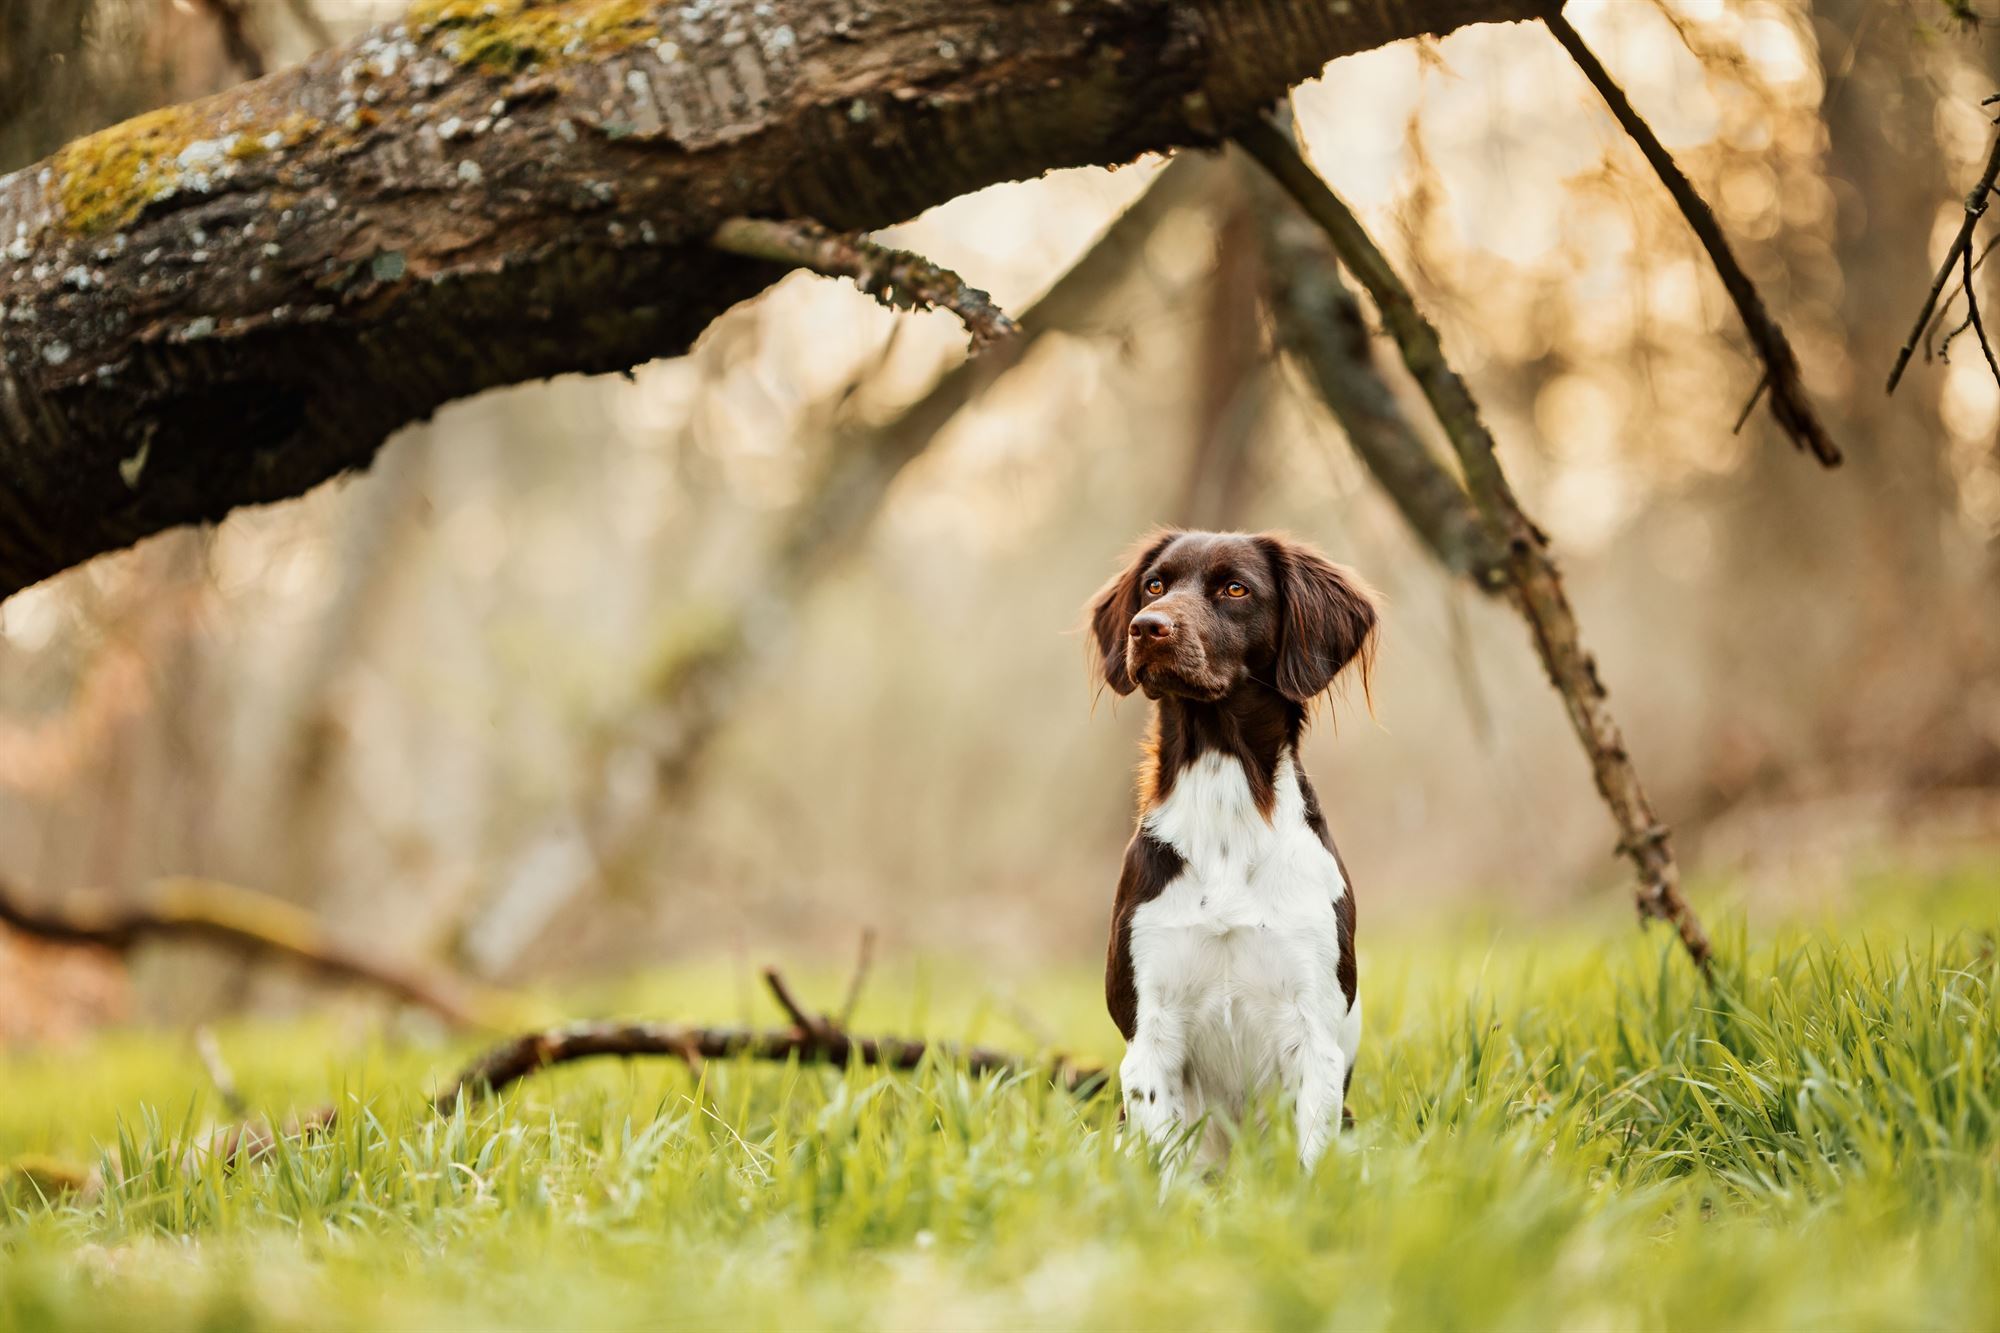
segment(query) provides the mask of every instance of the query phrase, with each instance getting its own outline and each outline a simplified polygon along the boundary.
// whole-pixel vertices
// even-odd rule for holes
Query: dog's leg
[[[1281,1075],[1294,1103],[1299,1154],[1302,1166],[1310,1173],[1342,1123],[1344,1093],[1349,1063],[1345,1052],[1333,1033],[1319,1030],[1321,1026],[1301,1018],[1298,1039],[1286,1047],[1287,1066]]]
[[[1159,1006],[1141,1009],[1137,1031],[1119,1068],[1127,1122],[1157,1151],[1174,1146],[1190,1125],[1187,1069],[1187,1031],[1182,1016]]]

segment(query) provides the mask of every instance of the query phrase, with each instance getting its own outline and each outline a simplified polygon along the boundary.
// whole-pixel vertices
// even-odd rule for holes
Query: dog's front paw
[[[1166,1068],[1158,1060],[1128,1055],[1120,1070],[1125,1120],[1147,1144],[1158,1150],[1172,1148],[1187,1129],[1188,1111],[1183,1084],[1177,1073]]]

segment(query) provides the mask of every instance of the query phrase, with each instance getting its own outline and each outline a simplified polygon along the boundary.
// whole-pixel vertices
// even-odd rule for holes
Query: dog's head
[[[1283,535],[1168,531],[1146,538],[1127,567],[1100,590],[1088,609],[1104,682],[1122,696],[1139,687],[1147,696],[1221,700],[1247,681],[1260,682],[1302,706],[1324,691],[1348,664],[1359,659],[1364,685],[1372,660],[1377,615],[1373,593],[1350,571],[1331,563],[1314,550]]]

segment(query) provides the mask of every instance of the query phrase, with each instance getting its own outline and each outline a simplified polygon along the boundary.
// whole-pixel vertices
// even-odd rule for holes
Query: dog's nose
[[[1171,639],[1176,629],[1171,618],[1157,611],[1149,611],[1138,613],[1130,622],[1129,633],[1133,638],[1147,638],[1158,640]]]

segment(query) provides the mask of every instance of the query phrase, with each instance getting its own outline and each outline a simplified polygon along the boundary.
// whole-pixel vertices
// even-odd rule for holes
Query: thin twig
[[[1437,330],[1419,310],[1406,284],[1348,207],[1304,161],[1286,130],[1260,121],[1239,135],[1239,140],[1324,232],[1341,262],[1369,292],[1388,331],[1459,457],[1467,494],[1477,508],[1487,543],[1497,545],[1502,564],[1483,589],[1506,595],[1526,621],[1547,674],[1563,700],[1598,787],[1620,831],[1619,851],[1630,858],[1638,875],[1638,907],[1641,915],[1673,924],[1691,958],[1706,975],[1712,966],[1712,945],[1681,892],[1678,868],[1612,714],[1594,659],[1583,647],[1576,618],[1545,536],[1523,511],[1499,462],[1495,442],[1466,384],[1446,359]]]
[[[1059,1059],[1044,1066],[1005,1052],[890,1036],[853,1037],[839,1032],[825,1042],[800,1029],[772,1030],[721,1029],[639,1022],[635,1023],[588,1023],[523,1034],[491,1049],[467,1066],[432,1103],[440,1113],[450,1114],[467,1101],[499,1090],[540,1070],[580,1060],[604,1056],[664,1056],[688,1061],[691,1055],[708,1060],[743,1058],[762,1061],[867,1065],[902,1071],[915,1070],[933,1049],[977,1076],[991,1073],[1012,1074],[1040,1070],[1065,1091],[1086,1095],[1104,1084],[1104,1071]]]
[[[876,932],[871,928],[864,928],[861,935],[856,965],[841,1007],[835,1021],[839,1028],[844,1029],[850,1026],[872,966]]]
[[[779,971],[774,967],[766,967],[763,971],[764,980],[777,1002],[799,1031],[820,1045],[830,1046],[841,1036],[826,1018],[814,1015],[793,996]]]
[[[952,311],[962,321],[977,348],[1015,335],[1017,324],[995,305],[986,291],[969,286],[959,275],[913,253],[888,248],[861,236],[836,232],[813,221],[740,218],[726,219],[709,238],[715,249],[752,258],[801,267],[824,275],[851,278],[865,292],[890,308],[924,310],[939,307]]]
[[[1546,25],[1601,96],[1620,125],[1644,155],[1708,253],[1765,365],[1773,415],[1795,444],[1831,468],[1841,462],[1841,454],[1814,412],[1800,378],[1797,357],[1781,328],[1769,314],[1755,286],[1732,251],[1713,212],[1612,77],[1555,4],[1542,16]]]
[[[1979,182],[1964,200],[1964,216],[1949,248],[1933,279],[1910,334],[1898,353],[1887,380],[1886,393],[1894,392],[1930,320],[1945,285],[1963,255],[1969,252],[1974,232],[1988,205],[1988,199],[2000,174],[2000,136],[1996,139]],[[1969,266],[1964,277],[1968,299],[1972,296]]]
[[[58,909],[31,908],[22,895],[0,880],[0,924],[40,939],[126,951],[149,940],[200,939],[281,957],[333,978],[372,986],[462,1028],[504,1027],[518,1007],[507,996],[445,973],[382,958],[380,949],[334,938],[314,916],[291,904],[217,881],[183,878],[161,881],[141,905],[122,905],[93,900]]]
[[[1732,427],[1731,435],[1739,435],[1769,385],[1770,379],[1768,368],[1760,377],[1751,394],[1746,401]]]
[[[1973,313],[1969,313],[1945,333],[1942,340],[1934,350],[1926,342],[1925,357],[1927,363],[1934,358],[1943,364],[1949,365],[1949,346],[1964,332],[1973,326]]]
[[[1960,288],[1944,298],[1927,327],[1924,338],[1925,360],[1928,364],[1935,355],[1930,341],[1950,315],[1953,306],[1964,288]],[[1981,247],[1973,262],[1973,270],[1975,274],[1983,268],[1992,255],[1996,248],[2000,248],[2000,236],[1993,236]]]
[[[1962,281],[1967,301],[1968,320],[1974,332],[1996,384],[2000,384],[2000,362],[1996,362],[1994,351],[1988,339],[1981,320],[1974,283],[1971,250],[1969,245],[1961,249]]]

